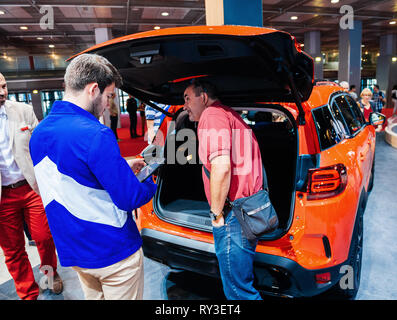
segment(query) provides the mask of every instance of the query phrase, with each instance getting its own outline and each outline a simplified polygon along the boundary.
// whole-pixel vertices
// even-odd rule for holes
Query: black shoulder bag
[[[227,198],[227,200],[230,204],[234,213],[238,220],[247,239],[251,241],[256,239],[265,234],[274,231],[278,226],[278,218],[275,210],[270,200],[269,196],[266,172],[263,166],[263,189],[251,196],[238,199],[232,202]],[[210,180],[210,172],[203,166],[205,173]]]

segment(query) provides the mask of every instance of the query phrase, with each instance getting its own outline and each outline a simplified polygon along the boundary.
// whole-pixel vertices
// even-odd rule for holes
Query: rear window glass
[[[332,116],[328,106],[324,106],[313,110],[313,116],[314,116],[318,134],[320,143],[320,146],[322,150],[329,148],[341,141],[343,137],[337,124],[335,119]]]
[[[360,120],[353,112],[352,107],[351,109],[350,105],[345,98],[345,94],[337,97],[336,96],[335,100],[342,114],[349,131],[350,134],[353,135],[358,131],[359,131],[363,124]]]

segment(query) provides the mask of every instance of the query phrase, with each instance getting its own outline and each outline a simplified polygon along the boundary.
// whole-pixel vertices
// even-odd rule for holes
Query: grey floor
[[[356,300],[397,300],[397,244],[395,237],[397,226],[397,149],[393,148],[384,141],[384,133],[380,133],[377,137],[375,186],[369,197],[364,217],[364,247],[360,288]],[[159,300],[175,300],[182,299],[191,300],[224,299],[220,281],[188,272],[173,270],[168,267],[145,257],[144,264],[145,276],[144,299]],[[59,295],[53,295],[46,291],[38,297],[42,300],[80,300],[84,298],[76,273],[69,268],[60,267],[58,271],[64,281],[64,292]],[[18,299],[13,282],[4,263],[4,257],[0,249],[0,300],[13,300]],[[39,270],[39,259],[36,248],[27,246],[26,248],[38,283],[41,277]]]

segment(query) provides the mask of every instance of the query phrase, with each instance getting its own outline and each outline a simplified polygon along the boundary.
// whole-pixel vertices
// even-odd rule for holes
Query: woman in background
[[[360,95],[360,98],[362,98],[358,101],[361,109],[364,115],[365,120],[368,122],[369,122],[369,117],[372,112],[374,112],[375,107],[373,101],[371,101],[373,95],[371,90],[367,88],[363,89]]]

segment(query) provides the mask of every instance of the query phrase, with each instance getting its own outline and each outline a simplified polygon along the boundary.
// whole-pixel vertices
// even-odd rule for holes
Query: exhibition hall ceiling
[[[128,34],[160,28],[206,24],[205,0],[0,0],[0,50],[11,52],[25,52],[29,54],[44,54],[56,51],[65,54],[75,53],[95,44],[95,28],[110,28],[114,38]],[[263,5],[263,26],[284,30],[296,36],[299,42],[303,43],[304,32],[317,30],[321,32],[322,50],[338,50],[338,37],[341,20],[349,11],[340,11],[342,6],[348,5],[353,11],[354,19],[362,21],[363,31],[363,45],[370,50],[378,50],[380,36],[389,33],[397,33],[397,0],[305,0],[299,1],[281,0],[264,0]],[[51,26],[45,18],[49,11],[45,11],[43,6],[50,6],[53,11],[54,22],[53,29],[45,29],[45,26]]]

